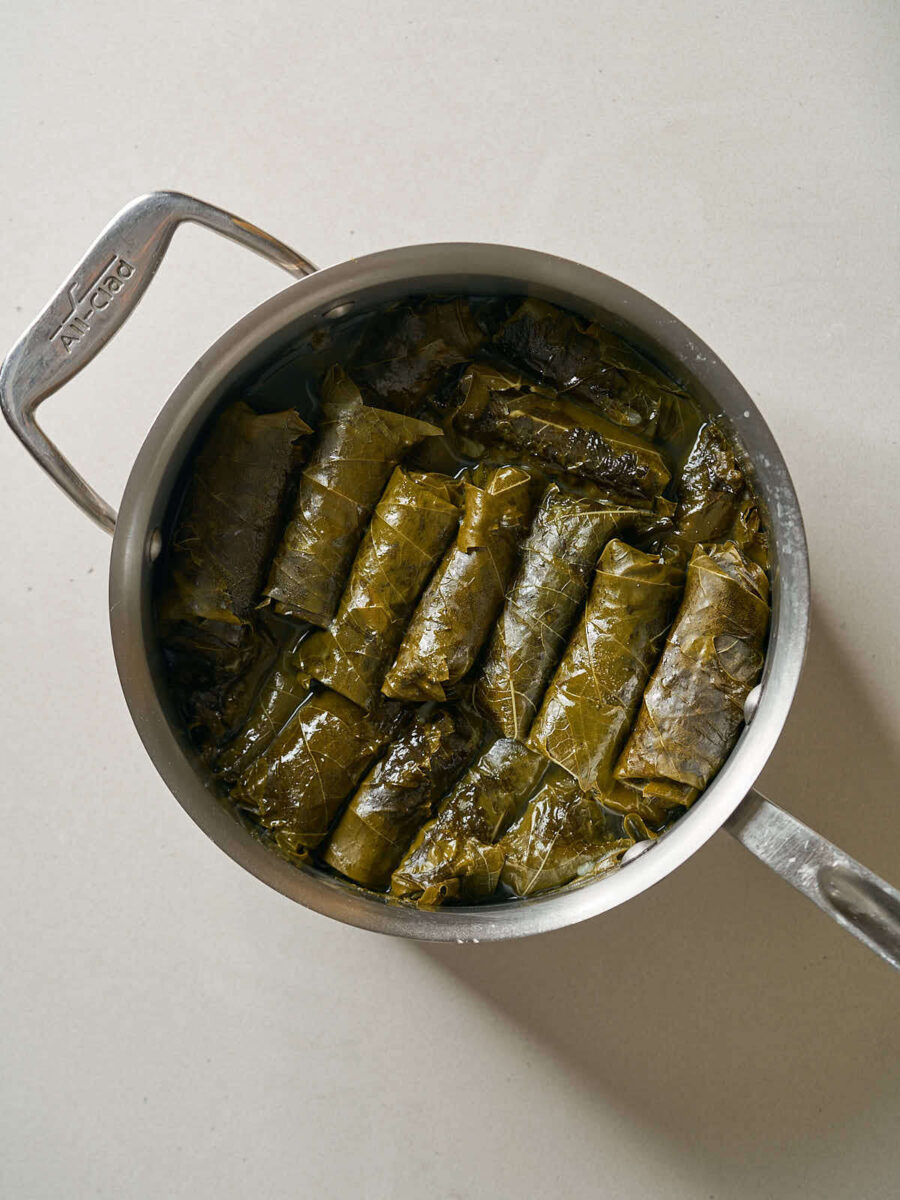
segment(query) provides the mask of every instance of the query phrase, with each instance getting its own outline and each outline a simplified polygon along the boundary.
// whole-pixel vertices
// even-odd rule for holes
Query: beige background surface
[[[676,875],[626,907],[575,929],[509,946],[423,948],[349,930],[297,908],[237,869],[185,817],[146,761],[117,686],[104,610],[108,545],[0,429],[0,640],[3,839],[0,843],[0,1194],[11,1197],[495,1197],[896,1197],[900,1170],[899,978],[721,835]],[[815,596],[809,662],[788,728],[762,780],[766,791],[883,874],[900,881],[897,436],[898,220],[900,10],[892,3],[452,3],[93,4],[4,1],[0,159],[0,349],[9,346],[114,210],[154,186],[190,190],[256,221],[323,264],[394,244],[455,239],[509,241],[574,257],[628,281],[677,313],[720,353],[756,398],[790,462],[808,524]],[[101,491],[115,500],[156,409],[191,363],[230,322],[284,283],[273,269],[201,231],[184,231],[134,320],[94,366],[45,408],[49,430]]]

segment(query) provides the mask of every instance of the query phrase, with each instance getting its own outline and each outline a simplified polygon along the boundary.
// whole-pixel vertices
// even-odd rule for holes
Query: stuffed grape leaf
[[[326,864],[368,889],[385,889],[393,872],[422,824],[430,817],[434,804],[456,780],[474,754],[481,737],[481,726],[460,710],[438,709],[429,717],[417,720],[392,745],[382,759],[371,769],[343,813],[322,855]]]
[[[600,485],[623,498],[650,500],[662,492],[671,476],[661,454],[642,438],[609,421],[591,409],[562,398],[543,388],[531,388],[522,378],[489,365],[476,363],[467,368],[459,383],[459,402],[450,419],[453,425],[477,445],[499,442],[516,452],[531,456]]]
[[[592,500],[563,493],[555,484],[548,488],[522,549],[520,564],[492,635],[475,690],[479,707],[506,737],[525,739],[551,676],[562,655],[574,623],[587,594],[589,580],[603,546],[614,535],[626,529],[639,530],[658,521],[657,515],[635,507]]]
[[[635,783],[650,794],[677,803],[690,803],[691,790],[705,787],[723,764],[734,743],[743,720],[744,701],[762,671],[769,614],[767,577],[761,567],[747,558],[732,541],[722,545],[696,546],[689,563],[684,598],[659,662],[645,692],[636,723],[614,772],[618,779]]]
[[[394,698],[409,700],[446,700],[445,689],[458,683],[470,670],[500,611],[531,508],[531,477],[516,467],[499,467],[489,472],[483,487],[466,482],[463,515],[459,531],[422,596],[404,636],[397,658],[385,679],[381,691]]]
[[[309,693],[310,683],[309,677],[299,673],[294,660],[300,643],[305,634],[301,631],[292,633],[285,641],[275,661],[262,682],[246,720],[237,734],[219,755],[216,761],[217,771],[225,777],[238,776],[247,765],[273,741]]]
[[[171,545],[169,568],[170,585],[161,597],[160,614],[164,621],[203,620],[239,624],[249,619],[277,539],[282,510],[293,473],[300,464],[300,439],[312,431],[294,410],[260,414],[239,400],[220,413],[198,454]]]
[[[615,868],[632,840],[617,836],[599,803],[579,789],[575,781],[565,773],[554,771],[528,805],[520,818],[501,839],[499,848],[505,858],[500,881],[520,897],[531,896],[568,883],[580,876],[600,874]]]
[[[303,848],[314,848],[325,838],[336,814],[372,763],[409,719],[409,713],[389,701],[368,713],[335,691],[325,690],[312,695],[297,711],[267,748],[247,766],[230,795],[237,805],[255,812],[261,824],[274,835],[277,846],[287,854],[295,854]]]
[[[583,613],[544,698],[526,743],[568,771],[585,791],[595,787],[611,772],[636,714],[648,676],[656,662],[682,590],[683,570],[659,555],[648,555],[615,538],[605,546]]]
[[[417,599],[457,527],[460,513],[461,483],[442,475],[407,471],[396,467],[361,543],[335,618],[326,630],[314,632],[302,645],[302,667],[317,679],[364,707],[374,703],[386,672],[395,657]]]
[[[656,434],[661,418],[666,419],[668,407],[687,399],[684,391],[624,340],[595,323],[586,326],[579,318],[539,299],[527,298],[501,327],[494,339],[494,346],[508,361],[548,382],[558,390],[594,404],[611,421],[651,437]]]
[[[762,521],[757,498],[748,486],[742,497],[733,523],[728,533],[727,540],[731,540],[737,545],[744,555],[763,569],[767,569],[769,564],[768,539]]]
[[[396,897],[411,900],[424,907],[435,906],[450,898],[472,902],[489,897],[496,890],[504,857],[495,841],[504,833],[545,772],[546,761],[515,740],[499,739],[485,750],[440,805],[437,814],[421,830],[392,877],[391,890]]]
[[[465,299],[456,298],[445,302],[428,302],[392,310],[374,322],[354,356],[354,375],[368,398],[387,408],[402,412],[411,412],[432,393],[449,369],[470,359],[485,339]]]
[[[425,438],[440,435],[440,430],[426,422],[364,405],[359,390],[339,366],[331,368],[322,384],[323,410],[312,455],[303,472],[293,510],[273,562],[265,595],[276,603],[276,611],[325,627],[333,616],[358,547],[373,510],[393,470],[405,453]]]
[[[257,686],[274,661],[277,653],[276,643],[268,629],[258,620],[243,624],[199,620],[166,623],[160,632],[160,647],[170,689],[183,723],[192,740],[205,754],[211,752],[234,732],[248,712]]]
[[[698,543],[714,541],[728,533],[737,515],[740,500],[745,488],[744,474],[737,461],[733,447],[717,424],[708,421],[701,429],[685,464],[679,484],[678,506],[675,519],[677,532],[692,546]]]

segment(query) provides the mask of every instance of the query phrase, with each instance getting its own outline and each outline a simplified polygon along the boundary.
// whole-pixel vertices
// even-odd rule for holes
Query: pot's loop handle
[[[237,242],[300,278],[315,271],[313,264],[276,239],[233,214],[181,193],[156,191],[133,200],[112,220],[35,322],[27,329],[0,366],[0,406],[10,426],[34,458],[85,513],[111,534],[116,522],[116,511],[95,492],[43,432],[34,418],[38,406],[90,362],[130,315],[152,279],[179,224],[193,221]]]
[[[840,849],[753,789],[725,824],[725,828],[747,849],[813,902],[828,915],[895,968],[900,969],[900,892]]]

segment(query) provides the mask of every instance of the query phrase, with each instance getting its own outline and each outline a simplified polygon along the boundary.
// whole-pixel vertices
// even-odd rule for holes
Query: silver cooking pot
[[[489,244],[434,244],[379,252],[320,271],[286,246],[237,217],[182,194],[155,193],[139,198],[119,213],[0,367],[0,402],[7,420],[27,449],[88,516],[113,535],[109,596],[112,637],[121,685],[138,732],[157,769],[184,809],[218,846],[263,882],[311,909],[365,929],[423,939],[460,942],[518,937],[565,926],[610,909],[647,889],[683,863],[722,827],[884,959],[900,968],[900,892],[752,789],[788,717],[803,662],[809,618],[808,558],[801,514],[789,473],[773,437],[749,396],[717,356],[674,316],[628,286],[585,266],[535,251]],[[618,870],[600,879],[516,903],[427,911],[391,904],[317,871],[290,865],[263,846],[227,811],[196,767],[196,755],[179,730],[166,689],[154,633],[151,586],[164,518],[182,466],[222,396],[277,355],[301,333],[349,313],[417,293],[532,294],[606,323],[671,370],[745,450],[771,537],[773,600],[771,635],[762,681],[747,700],[745,727],[727,762],[699,800],[661,838],[632,845]],[[179,223],[197,222],[270,259],[301,280],[249,313],[204,353],[167,401],[137,456],[117,516],[63,457],[34,421],[37,406],[89,362],[126,319],[150,282]]]

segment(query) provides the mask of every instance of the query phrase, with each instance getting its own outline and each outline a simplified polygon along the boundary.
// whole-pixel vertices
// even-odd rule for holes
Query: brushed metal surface
[[[900,969],[900,892],[822,836],[773,803],[754,789],[725,824],[726,830],[747,849],[820,908],[827,915],[856,937],[893,967]]]
[[[38,406],[86,366],[132,314],[162,261],[177,227],[186,222],[197,223],[242,245],[300,278],[316,268],[287,246],[237,216],[189,196],[172,192],[154,192],[134,199],[113,218],[38,317],[23,334],[0,366],[0,405],[7,421],[28,451],[66,493],[99,526],[112,534],[117,516],[112,506],[99,496],[38,425],[35,415]]]

